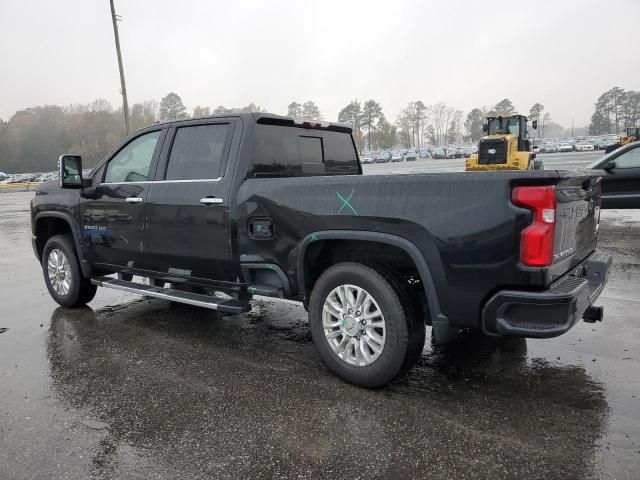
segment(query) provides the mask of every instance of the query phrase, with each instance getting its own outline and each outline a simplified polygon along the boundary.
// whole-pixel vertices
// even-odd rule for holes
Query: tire
[[[69,235],[55,235],[46,242],[43,252],[41,263],[46,286],[53,299],[63,307],[72,308],[83,306],[94,298],[97,290],[96,286],[83,276],[75,250],[72,239]]]
[[[408,312],[406,316],[409,334],[409,345],[403,366],[400,373],[410,369],[422,355],[426,340],[426,330],[425,313],[421,302],[418,295],[414,295],[410,290],[405,279],[398,271],[387,265],[374,264],[370,264],[369,267],[384,275],[387,281],[392,284],[395,290],[399,295],[404,309]]]
[[[424,322],[416,322],[416,315],[407,290],[389,270],[346,261],[330,267],[318,279],[311,293],[309,305],[309,319],[312,338],[319,355],[330,370],[348,382],[360,386],[372,388],[384,385],[413,365],[418,348],[421,353],[424,342]],[[362,325],[355,311],[341,320],[327,312],[327,329],[323,324],[323,316],[328,296],[339,301],[338,286],[343,298],[345,294],[343,286],[349,287],[353,304],[359,288],[372,298],[373,302],[369,308],[369,315],[382,314],[371,318],[369,325]],[[384,320],[384,330],[374,327]],[[341,308],[333,313],[342,312],[343,304],[332,302]],[[419,333],[418,323],[422,324],[422,337]],[[334,335],[332,339],[327,338],[325,333]],[[343,350],[340,355],[333,349]],[[376,343],[383,337],[383,344]],[[377,351],[367,345],[375,345]],[[355,345],[359,345],[360,349],[356,351]]]

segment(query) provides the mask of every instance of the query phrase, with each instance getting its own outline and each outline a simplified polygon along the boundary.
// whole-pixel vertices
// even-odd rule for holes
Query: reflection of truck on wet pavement
[[[42,184],[32,202],[33,246],[51,296],[62,305],[73,308],[89,302],[101,286],[233,313],[248,312],[253,294],[301,301],[308,310],[311,334],[319,354],[331,370],[352,383],[365,386],[381,386],[412,365],[424,349],[425,325],[431,325],[435,342],[445,343],[460,328],[473,328],[495,336],[552,337],[568,331],[579,319],[600,320],[603,312],[592,305],[606,282],[611,257],[596,251],[600,195],[599,172],[524,171],[406,175],[363,175],[349,128],[338,124],[315,124],[267,114],[241,114],[153,125],[131,135],[83,179],[80,157],[61,156],[61,181]],[[149,282],[134,281],[145,276]]]

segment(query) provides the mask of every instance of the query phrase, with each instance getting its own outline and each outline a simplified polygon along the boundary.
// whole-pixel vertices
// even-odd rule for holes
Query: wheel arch
[[[42,212],[35,217],[33,230],[34,238],[34,251],[40,261],[44,248],[48,239],[55,235],[70,233],[72,237],[82,272],[85,277],[89,277],[91,273],[91,267],[84,257],[81,242],[81,233],[78,225],[69,214],[61,212]]]
[[[442,312],[431,270],[416,245],[404,238],[396,235],[386,233],[354,230],[326,230],[312,233],[306,236],[299,244],[299,254],[297,260],[297,278],[299,292],[305,296],[305,305],[308,300],[308,293],[313,285],[308,285],[306,272],[307,264],[306,259],[308,250],[311,245],[326,241],[343,240],[375,243],[394,247],[405,253],[410,259],[420,276],[427,300],[427,308],[435,330],[437,325],[449,325],[448,319]]]

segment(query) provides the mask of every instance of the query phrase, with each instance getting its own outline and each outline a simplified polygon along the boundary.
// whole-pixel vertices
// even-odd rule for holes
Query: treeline
[[[507,115],[517,112],[510,99],[505,98],[492,107],[485,106],[474,108],[465,117],[464,112],[441,102],[430,106],[419,100],[409,102],[392,123],[386,118],[379,103],[372,99],[362,102],[354,99],[339,112],[338,121],[350,124],[353,128],[355,141],[360,151],[392,148],[396,145],[400,144],[407,148],[420,148],[428,144],[437,145],[476,143],[483,135],[483,125],[488,115]],[[544,113],[544,105],[537,103],[529,109],[529,116],[541,121],[541,132],[554,133],[565,130],[561,126],[553,122],[548,112]]]
[[[595,110],[592,116],[589,128],[589,134],[594,135],[617,133],[623,132],[624,128],[637,126],[640,120],[640,92],[630,90],[626,91],[619,87],[614,87],[602,94],[595,103]]]
[[[34,107],[19,111],[6,122],[0,121],[0,170],[15,173],[53,170],[59,153],[75,153],[83,156],[84,164],[89,167],[94,165],[126,136],[122,108],[114,108],[107,100],[97,100],[89,104],[75,104],[64,107],[52,105]],[[516,109],[511,101],[505,98],[492,107],[482,106],[473,109],[465,115],[462,111],[444,103],[428,105],[419,100],[412,101],[392,120],[387,118],[380,103],[372,99],[362,102],[354,99],[340,110],[337,120],[352,125],[358,151],[393,148],[399,144],[408,148],[419,148],[428,144],[437,145],[475,143],[483,136],[482,126],[487,115],[515,113]],[[171,92],[159,102],[152,100],[134,104],[130,107],[130,124],[133,131],[155,122],[230,113],[265,111],[260,106],[252,103],[242,107],[209,106],[197,105],[189,111],[178,94]],[[552,121],[549,114],[539,102],[524,113],[539,120],[538,136],[563,136],[565,129]],[[299,119],[320,120],[325,119],[318,106],[311,100],[304,102],[293,101],[287,107],[286,115]]]
[[[7,122],[0,121],[0,171],[13,173],[26,172],[49,171],[56,169],[57,156],[62,153],[73,153],[83,155],[83,165],[91,167],[99,161],[126,136],[122,108],[114,109],[109,101],[100,99],[88,104],[75,104],[64,107],[52,105],[34,107],[16,112]],[[130,107],[130,124],[132,132],[155,122],[225,113],[263,111],[260,107],[252,103],[244,107],[235,108],[217,107],[211,112],[208,107],[196,106],[190,115],[178,94],[170,93],[159,102],[152,100],[134,104]]]

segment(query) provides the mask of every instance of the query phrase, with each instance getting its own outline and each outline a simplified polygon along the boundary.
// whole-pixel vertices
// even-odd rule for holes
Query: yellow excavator
[[[620,137],[618,143],[611,145],[606,148],[605,153],[607,153],[627,144],[640,140],[640,127],[626,127],[625,135]]]
[[[466,160],[465,171],[529,170],[538,170],[544,168],[543,162],[535,159],[536,155],[531,150],[531,142],[529,138],[527,117],[519,114],[512,114],[508,115],[489,116],[483,128],[486,134],[479,142],[477,153],[473,154]],[[537,120],[532,120],[532,128],[537,130]]]

